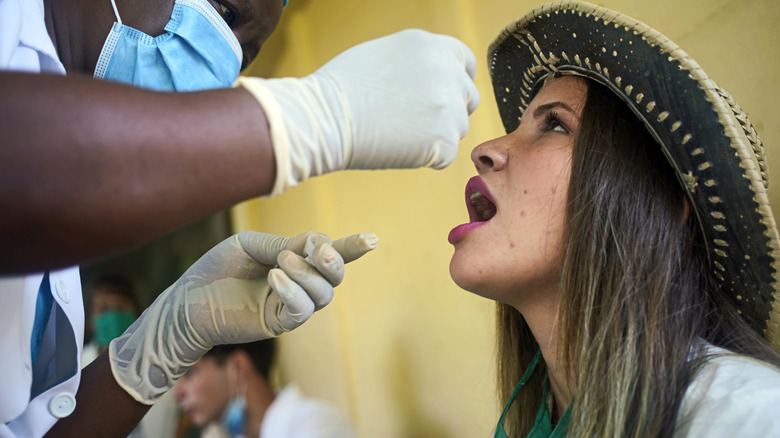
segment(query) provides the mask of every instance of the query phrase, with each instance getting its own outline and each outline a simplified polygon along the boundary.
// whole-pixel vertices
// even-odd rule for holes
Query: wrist
[[[136,322],[132,325],[119,337],[110,342],[108,352],[112,374],[119,385],[138,402],[146,404],[153,404],[161,398],[189,368],[212,347],[203,340],[178,316],[183,294],[174,294],[174,285],[165,290]]]
[[[276,196],[311,177],[346,168],[350,157],[352,141],[347,107],[335,84],[328,76],[316,73],[304,78],[265,79],[241,77],[234,84],[244,88],[252,94],[264,110],[269,127],[276,165],[276,177],[270,197]]]

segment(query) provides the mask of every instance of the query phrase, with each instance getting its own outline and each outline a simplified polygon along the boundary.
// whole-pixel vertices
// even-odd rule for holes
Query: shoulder
[[[347,438],[357,436],[354,431],[350,422],[346,415],[329,403],[316,399],[305,397],[296,386],[290,385],[280,391],[264,417],[261,436],[308,436],[320,438],[334,437]]]
[[[316,418],[324,418],[345,417],[336,407],[325,401],[307,397],[295,385],[290,385],[281,390],[272,405],[273,408],[288,412],[295,415],[296,417],[313,419]]]
[[[780,369],[762,361],[710,346],[708,350],[708,357],[687,389],[681,406],[677,436],[695,437],[772,436],[780,436],[780,417],[778,409],[780,405]]]

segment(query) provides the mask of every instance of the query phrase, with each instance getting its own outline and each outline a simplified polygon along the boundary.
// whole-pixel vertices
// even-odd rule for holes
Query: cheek
[[[505,208],[505,214],[496,216],[490,224],[477,230],[457,244],[450,263],[450,274],[454,282],[461,288],[486,298],[514,304],[520,293],[525,295],[537,289],[544,291],[554,288],[559,278],[562,258],[562,238],[566,193],[560,193],[556,196],[540,197],[537,203],[526,199],[516,203],[519,207],[515,209]],[[551,191],[551,185],[546,185],[547,190]]]
[[[193,421],[199,424],[205,424],[211,421],[217,420],[221,415],[224,408],[228,401],[227,387],[227,383],[218,378],[219,376],[216,375],[209,379],[203,379],[193,386],[191,394],[196,400],[195,409],[193,413]]]

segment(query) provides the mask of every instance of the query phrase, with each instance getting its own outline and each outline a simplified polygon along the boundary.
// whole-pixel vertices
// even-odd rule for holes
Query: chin
[[[461,262],[458,258],[456,253],[451,260],[449,268],[451,279],[461,288],[465,290],[481,296],[486,296],[480,292],[484,287],[484,278],[482,278],[470,269],[466,268],[467,264]]]
[[[484,258],[476,260],[465,257],[458,257],[457,251],[451,259],[449,268],[451,279],[462,289],[484,298],[495,301],[504,302],[512,298],[518,289],[513,283],[508,283],[509,280],[500,275],[502,273],[494,271],[489,264],[486,264]]]
[[[202,415],[201,415],[197,413],[193,413],[189,415],[189,417],[193,424],[200,428],[205,427],[209,422],[209,420]]]

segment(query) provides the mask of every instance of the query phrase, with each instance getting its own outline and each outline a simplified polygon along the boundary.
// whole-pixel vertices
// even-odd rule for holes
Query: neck
[[[571,391],[567,384],[566,373],[559,365],[557,354],[558,350],[557,335],[557,315],[558,307],[557,292],[552,292],[543,296],[555,298],[537,301],[530,305],[522,306],[515,306],[523,316],[539,346],[546,365],[548,378],[554,401],[553,418],[559,418],[567,408],[571,400]]]
[[[248,382],[246,398],[247,402],[246,423],[244,433],[245,437],[259,437],[264,417],[267,410],[275,398],[275,393],[266,380],[258,376],[253,375],[250,382]]]

